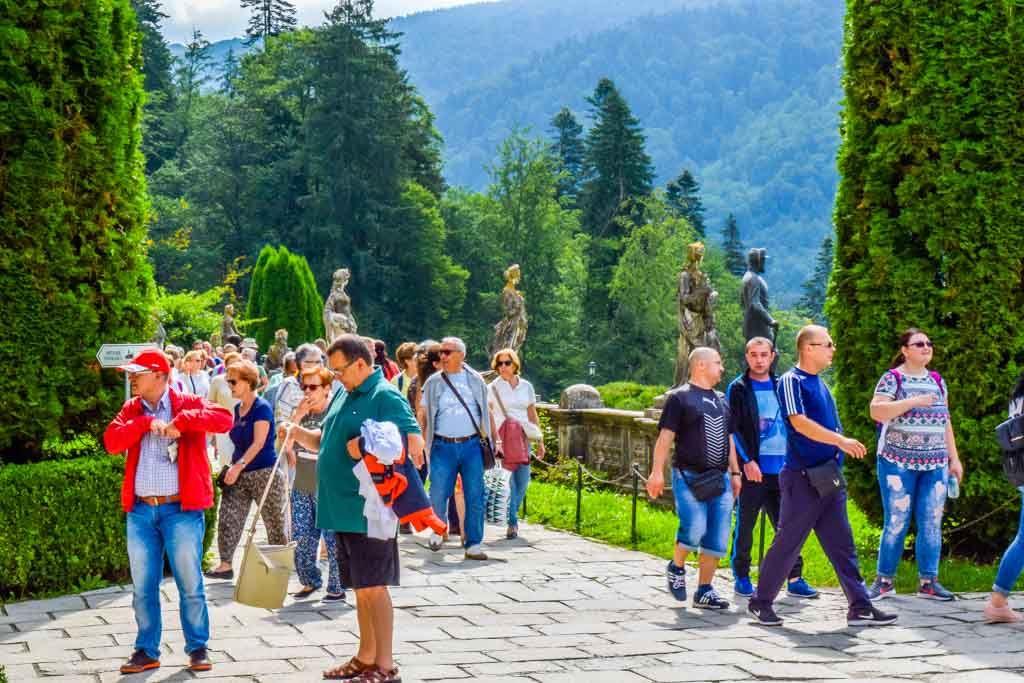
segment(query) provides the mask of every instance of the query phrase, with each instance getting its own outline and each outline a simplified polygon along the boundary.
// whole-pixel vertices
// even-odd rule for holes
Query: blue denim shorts
[[[720,496],[704,501],[697,501],[687,483],[687,478],[694,478],[695,474],[681,471],[673,466],[672,471],[672,484],[676,508],[680,523],[676,538],[678,544],[688,551],[698,551],[711,557],[724,557],[727,553],[734,499],[728,473],[724,471],[724,491]]]

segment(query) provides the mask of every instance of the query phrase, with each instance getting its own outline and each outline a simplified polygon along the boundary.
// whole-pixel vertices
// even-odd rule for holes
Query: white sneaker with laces
[[[443,543],[443,537],[436,533],[432,533],[428,541],[428,545],[431,550],[436,552],[441,550]]]

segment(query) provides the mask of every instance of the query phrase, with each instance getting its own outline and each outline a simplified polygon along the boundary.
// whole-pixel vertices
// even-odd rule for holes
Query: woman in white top
[[[180,377],[183,392],[190,393],[206,398],[210,387],[210,378],[205,369],[205,361],[204,352],[197,350],[192,350],[185,354],[183,361],[183,371]]]
[[[221,374],[214,377],[211,381],[207,397],[211,401],[228,409],[233,412],[240,400],[234,397],[228,384],[226,374]],[[214,434],[214,441],[217,458],[221,467],[231,466],[234,447],[228,433]],[[241,361],[242,357],[236,352],[230,352],[224,355],[223,364],[225,368]]]
[[[496,429],[500,431],[506,419],[511,418],[522,425],[528,438],[541,433],[536,406],[536,395],[532,384],[519,376],[521,366],[518,354],[510,347],[498,351],[492,359],[491,366],[499,375],[490,385],[488,390],[491,413],[494,417]],[[511,470],[510,491],[507,538],[512,539],[518,537],[518,525],[517,512],[525,497],[530,478],[530,467],[528,463],[515,465],[504,464],[505,468]],[[542,460],[545,454],[543,439],[530,439],[530,451],[536,450],[536,456]]]

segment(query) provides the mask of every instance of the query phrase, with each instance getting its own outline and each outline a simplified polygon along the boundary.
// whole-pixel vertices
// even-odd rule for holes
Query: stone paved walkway
[[[644,554],[613,548],[560,532],[524,524],[518,541],[498,540],[494,528],[488,528],[490,562],[464,563],[454,544],[439,554],[429,552],[422,537],[402,537],[403,586],[392,591],[396,608],[396,653],[405,681],[473,681],[477,683],[638,683],[646,681],[821,680],[1024,681],[1013,669],[1024,671],[1024,630],[1019,628],[979,624],[984,595],[971,595],[949,605],[900,596],[885,605],[901,612],[899,626],[874,629],[847,629],[842,597],[834,591],[813,602],[780,601],[778,608],[787,621],[783,628],[768,629],[752,625],[741,611],[711,614],[675,603],[663,586],[664,562]],[[327,664],[353,654],[357,626],[352,606],[290,600],[276,613],[234,604],[227,582],[208,582],[215,668],[203,675],[186,672],[174,583],[164,581],[164,652],[162,669],[126,678],[131,681],[315,681]],[[68,597],[6,605],[0,614],[0,659],[11,681],[113,681],[121,678],[116,669],[130,652],[135,633],[129,587],[116,587]],[[732,597],[725,575],[718,589]]]

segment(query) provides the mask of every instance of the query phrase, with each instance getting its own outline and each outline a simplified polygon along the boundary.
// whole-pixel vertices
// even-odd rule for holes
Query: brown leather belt
[[[435,435],[434,438],[446,443],[462,443],[467,442],[475,438],[479,438],[477,434],[471,434],[471,435],[460,437],[448,437],[439,435]]]
[[[180,502],[182,496],[175,494],[177,495],[163,496],[150,496],[144,497],[140,496],[136,496],[136,500],[150,506],[155,506],[169,503]]]

